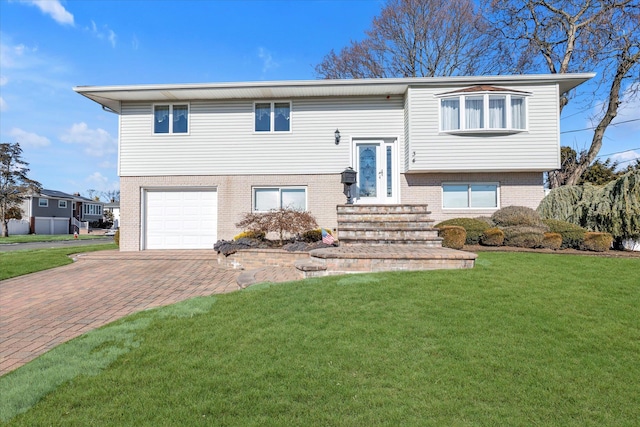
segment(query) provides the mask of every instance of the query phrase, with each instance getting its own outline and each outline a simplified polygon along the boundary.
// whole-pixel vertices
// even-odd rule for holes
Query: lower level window
[[[270,187],[268,188],[254,188],[254,202],[253,211],[266,212],[271,210],[284,209],[290,209],[306,211],[306,188],[302,187]]]
[[[442,185],[443,197],[443,208],[450,208],[454,209],[467,208],[498,208],[498,184],[494,183],[451,183]]]

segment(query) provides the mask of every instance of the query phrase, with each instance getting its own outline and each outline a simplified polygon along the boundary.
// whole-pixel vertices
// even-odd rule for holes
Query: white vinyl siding
[[[254,132],[254,100],[190,101],[190,135],[188,139],[169,134],[161,138],[150,138],[148,131],[151,103],[124,104],[122,109],[120,141],[120,176],[209,175],[278,174],[339,174],[350,162],[350,142],[352,137],[398,137],[399,150],[403,150],[404,119],[403,96],[393,96],[388,99],[384,97],[356,97],[296,99],[292,104],[291,114],[292,132]],[[334,133],[337,128],[341,132],[341,142],[336,146]]]
[[[511,108],[512,128],[526,127],[526,131],[510,132],[492,132],[485,129],[481,132],[465,134],[442,131],[443,119],[441,112],[442,99],[437,95],[460,89],[455,87],[437,88],[412,88],[409,92],[409,119],[411,124],[407,138],[408,142],[407,150],[410,154],[404,166],[407,172],[485,172],[546,171],[559,168],[559,122],[557,86],[544,84],[504,85],[514,90],[530,93],[526,98],[515,95],[510,96],[519,100],[510,105],[507,101],[507,108]],[[526,103],[526,115],[513,113],[525,108],[518,103]],[[465,107],[460,105],[459,110]]]

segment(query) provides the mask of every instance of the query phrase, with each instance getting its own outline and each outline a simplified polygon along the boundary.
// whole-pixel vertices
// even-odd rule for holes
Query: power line
[[[560,132],[560,134],[562,134],[578,132],[595,129],[598,126],[595,126],[586,128],[580,129],[578,129]],[[640,121],[640,117],[636,119],[632,119],[616,123],[613,123],[608,126],[615,126],[627,123],[638,121]]]
[[[640,150],[640,147],[636,148],[627,149],[622,151],[605,154],[601,154],[595,157],[601,157],[608,156],[616,154],[624,153],[629,151]]]

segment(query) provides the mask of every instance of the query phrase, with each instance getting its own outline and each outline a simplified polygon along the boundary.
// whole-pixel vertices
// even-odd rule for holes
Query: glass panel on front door
[[[359,193],[360,197],[377,197],[377,147],[374,145],[358,145],[359,172]]]

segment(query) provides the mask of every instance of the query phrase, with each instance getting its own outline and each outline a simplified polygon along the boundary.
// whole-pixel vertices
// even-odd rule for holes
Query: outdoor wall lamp
[[[335,144],[338,145],[340,141],[341,135],[340,137],[340,132],[337,128],[335,132],[334,131],[335,139]]]

